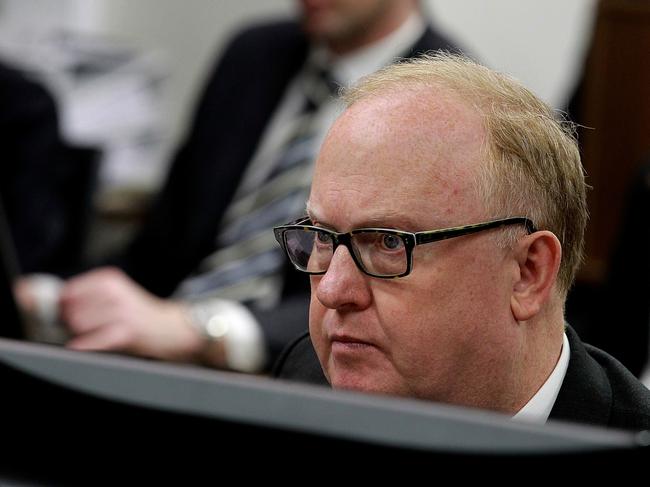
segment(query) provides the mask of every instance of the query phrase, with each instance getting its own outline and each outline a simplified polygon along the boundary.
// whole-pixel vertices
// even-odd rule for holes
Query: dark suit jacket
[[[573,329],[567,326],[566,331],[569,340],[571,353],[568,368],[562,385],[549,418],[609,427],[636,430],[650,429],[650,391],[614,358],[601,350],[583,343]],[[313,384],[328,385],[307,332],[297,338],[282,354],[275,365],[273,373],[275,377]]]
[[[128,274],[150,291],[161,296],[167,296],[197,267],[201,260],[215,250],[215,240],[220,222],[257,147],[265,128],[289,84],[305,62],[308,52],[308,41],[296,22],[280,22],[251,28],[235,37],[216,66],[201,96],[189,136],[173,162],[165,185],[142,229],[119,263]],[[290,269],[288,263],[282,307],[271,312],[256,313],[268,340],[272,355],[277,353],[297,334],[306,328],[308,278]],[[409,52],[409,56],[426,51],[452,47],[450,42],[428,29]]]

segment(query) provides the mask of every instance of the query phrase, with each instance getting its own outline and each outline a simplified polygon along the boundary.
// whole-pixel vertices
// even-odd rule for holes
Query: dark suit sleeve
[[[287,344],[291,342],[295,337],[307,331],[308,327],[309,303],[309,292],[304,292],[290,295],[286,297],[273,309],[261,311],[253,309],[252,311],[262,329],[265,339],[269,356],[268,367],[272,366]]]
[[[308,383],[316,385],[321,385],[330,386],[324,374],[313,346],[308,332],[304,332],[288,344],[274,365],[272,373],[273,377],[280,379]]]

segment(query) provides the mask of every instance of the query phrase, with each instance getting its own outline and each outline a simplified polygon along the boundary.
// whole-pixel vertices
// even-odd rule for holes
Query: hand
[[[61,317],[74,337],[66,344],[70,348],[80,350],[101,350],[123,352],[165,360],[194,361],[199,359],[205,343],[201,335],[190,322],[183,305],[174,301],[161,299],[151,294],[137,284],[119,269],[106,267],[71,278],[65,285],[61,293],[60,303]]]

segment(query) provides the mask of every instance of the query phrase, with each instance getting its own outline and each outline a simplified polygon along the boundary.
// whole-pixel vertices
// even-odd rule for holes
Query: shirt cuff
[[[208,300],[188,302],[188,306],[194,323],[208,340],[218,340],[222,342],[225,353],[226,366],[233,370],[249,373],[260,372],[265,367],[267,360],[267,352],[264,336],[259,324],[250,311],[239,302],[213,298]]]

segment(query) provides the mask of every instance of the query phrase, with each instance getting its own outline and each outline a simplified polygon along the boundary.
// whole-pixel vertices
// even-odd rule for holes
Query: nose
[[[372,295],[368,280],[371,278],[364,274],[356,265],[347,247],[339,245],[333,255],[327,272],[318,278],[315,290],[316,296],[322,305],[331,309],[366,309],[372,301]]]

